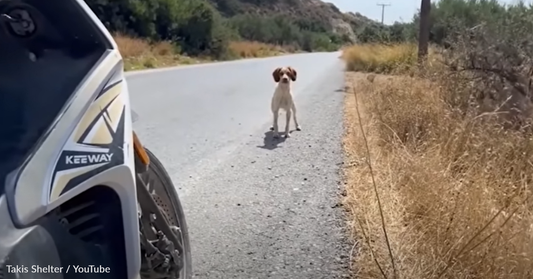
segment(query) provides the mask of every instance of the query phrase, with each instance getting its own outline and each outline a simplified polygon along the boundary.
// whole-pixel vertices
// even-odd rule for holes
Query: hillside
[[[87,3],[110,30],[131,36],[145,38],[151,41],[168,41],[175,45],[175,53],[196,56],[207,56],[219,59],[230,59],[237,56],[228,49],[231,42],[246,41],[254,41],[303,51],[330,51],[339,49],[343,45],[350,44],[357,41],[357,34],[367,25],[375,25],[375,22],[359,14],[343,13],[334,5],[317,0],[139,0],[135,1],[123,0],[86,0]]]
[[[314,31],[314,32],[338,35],[343,43],[352,43],[357,41],[357,31],[361,30],[364,26],[375,23],[375,22],[359,14],[349,13],[342,13],[334,4],[325,2],[318,0],[209,0],[225,17],[231,18],[246,15],[250,15],[263,17],[282,16],[290,19],[303,30]]]

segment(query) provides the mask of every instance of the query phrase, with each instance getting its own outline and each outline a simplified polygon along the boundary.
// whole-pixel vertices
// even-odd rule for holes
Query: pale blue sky
[[[407,22],[411,20],[414,14],[420,6],[420,0],[324,0],[322,1],[334,3],[341,11],[346,12],[350,11],[353,12],[358,12],[372,19],[381,21],[381,6],[377,6],[377,4],[391,4],[391,6],[385,7],[385,13],[384,20],[386,24],[391,24],[395,21],[403,21]],[[500,0],[500,2],[509,4],[518,2],[518,0]],[[531,3],[533,0],[525,0],[524,3]]]

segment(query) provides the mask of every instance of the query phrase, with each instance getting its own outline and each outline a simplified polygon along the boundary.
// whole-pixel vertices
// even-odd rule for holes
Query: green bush
[[[338,49],[343,39],[337,35],[324,32],[318,32],[303,28],[299,26],[297,21],[293,21],[288,17],[280,15],[274,16],[260,16],[248,14],[234,16],[229,19],[229,25],[238,32],[239,36],[246,40],[257,41],[280,45],[294,45],[306,51],[330,51]]]
[[[86,0],[87,3],[105,25],[111,30],[142,37],[146,37],[155,40],[167,40],[172,41],[186,53],[196,55],[202,54],[220,57],[226,53],[230,35],[223,24],[223,20],[219,13],[207,2],[203,0],[192,1],[184,0]]]

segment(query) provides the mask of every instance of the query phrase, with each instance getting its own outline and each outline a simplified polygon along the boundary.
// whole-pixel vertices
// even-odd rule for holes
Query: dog
[[[291,67],[279,67],[274,70],[272,74],[274,80],[277,84],[271,102],[271,108],[273,115],[273,124],[270,129],[273,133],[274,138],[279,138],[278,124],[279,110],[281,109],[285,110],[286,114],[285,138],[290,138],[290,132],[289,127],[291,115],[292,114],[297,131],[301,131],[301,127],[297,121],[296,110],[293,95],[292,96],[291,82],[295,82],[297,78],[297,72]]]

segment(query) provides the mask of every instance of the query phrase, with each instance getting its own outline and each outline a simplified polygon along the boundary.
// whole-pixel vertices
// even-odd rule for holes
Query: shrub
[[[277,45],[296,45],[300,48],[306,51],[331,51],[339,48],[341,39],[336,35],[325,32],[316,32],[302,29],[296,22],[285,16],[278,15],[274,16],[260,16],[248,14],[233,16],[229,21],[229,25],[237,31],[241,38],[252,41],[259,41]]]
[[[189,54],[202,55],[211,55],[217,57],[223,56],[227,50],[227,46],[229,42],[229,36],[220,14],[205,0],[192,1],[184,0],[129,1],[123,0],[116,1],[104,0],[88,0],[87,3],[97,15],[102,22],[112,31],[118,31],[130,35],[138,36],[152,40],[160,40],[171,41]]]

